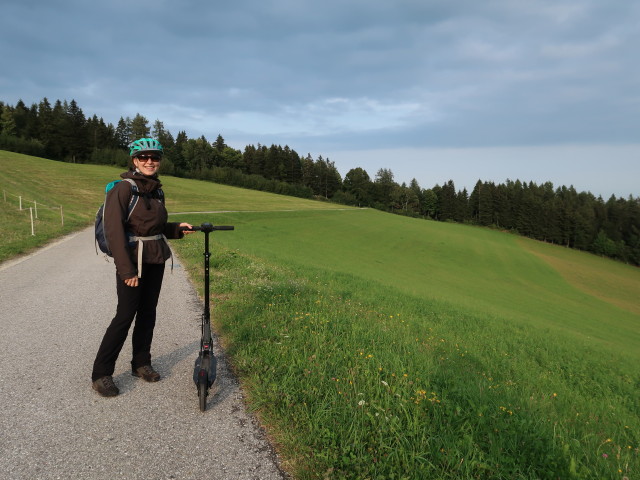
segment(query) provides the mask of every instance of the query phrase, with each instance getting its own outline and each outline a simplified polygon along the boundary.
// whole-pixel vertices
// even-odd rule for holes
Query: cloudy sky
[[[503,183],[506,179],[553,183],[604,196],[640,196],[640,2],[624,0],[260,0],[209,1],[205,0],[107,0],[99,3],[82,0],[3,0],[0,6],[0,100],[13,105],[21,98],[28,106],[46,97],[51,101],[75,99],[88,117],[94,114],[115,125],[120,117],[143,115],[152,122],[159,118],[174,135],[184,129],[191,138],[204,135],[212,142],[220,133],[231,147],[243,149],[246,144],[288,145],[302,155],[329,157],[343,175],[351,168],[363,167],[373,179],[379,168],[390,168],[399,184],[416,178],[424,189],[453,180],[457,189],[472,189],[478,179]]]

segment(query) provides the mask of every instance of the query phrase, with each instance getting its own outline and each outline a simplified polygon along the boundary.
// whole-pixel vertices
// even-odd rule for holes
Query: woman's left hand
[[[183,233],[186,234],[190,234],[195,233],[195,230],[191,230],[193,228],[191,224],[187,223],[180,223],[179,226],[180,227],[191,229],[189,230],[183,230]]]

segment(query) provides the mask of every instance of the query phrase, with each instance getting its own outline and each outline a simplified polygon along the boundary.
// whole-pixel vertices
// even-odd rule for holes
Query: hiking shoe
[[[139,377],[148,382],[156,382],[160,380],[160,376],[158,372],[157,372],[149,365],[145,365],[136,369],[132,371],[132,376]]]
[[[113,381],[112,376],[106,376],[92,382],[92,388],[103,397],[113,397],[119,395],[119,390]]]

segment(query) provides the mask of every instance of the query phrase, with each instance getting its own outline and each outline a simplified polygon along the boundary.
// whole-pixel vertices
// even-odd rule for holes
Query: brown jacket
[[[179,223],[167,223],[168,213],[163,203],[157,197],[156,191],[162,186],[157,176],[148,177],[134,171],[129,171],[121,174],[122,179],[129,178],[135,181],[140,194],[137,204],[127,219],[128,208],[132,193],[132,185],[127,181],[122,181],[116,184],[106,195],[104,210],[104,230],[107,241],[112,252],[117,273],[122,280],[137,276],[137,243],[130,245],[128,241],[128,235],[143,236],[151,236],[163,233],[169,239],[182,238],[183,234],[179,229]],[[172,256],[170,250],[164,239],[145,241],[143,251],[143,263],[158,264],[163,263]]]

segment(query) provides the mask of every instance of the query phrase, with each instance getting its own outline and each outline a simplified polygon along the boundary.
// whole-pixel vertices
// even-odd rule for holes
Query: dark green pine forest
[[[243,151],[228,147],[220,134],[212,143],[204,137],[190,138],[182,130],[174,137],[158,119],[152,124],[141,114],[120,119],[115,126],[94,115],[87,118],[75,100],[50,102],[45,98],[29,107],[21,100],[12,106],[0,100],[0,149],[66,162],[128,166],[128,144],[134,139],[150,136],[158,139],[166,149],[160,172],[165,174],[210,181],[247,188],[306,198],[316,198],[348,205],[374,208],[398,214],[434,220],[465,223],[501,229],[539,240],[586,251],[640,266],[640,198],[616,198],[615,194],[606,200],[589,192],[578,192],[571,186],[556,187],[550,182],[539,184],[515,179],[498,184],[479,180],[472,191],[456,190],[453,180],[424,189],[414,178],[409,185],[396,183],[391,169],[380,169],[372,178],[364,168],[353,168],[342,178],[334,163],[327,158],[301,155],[287,146],[246,145]]]

